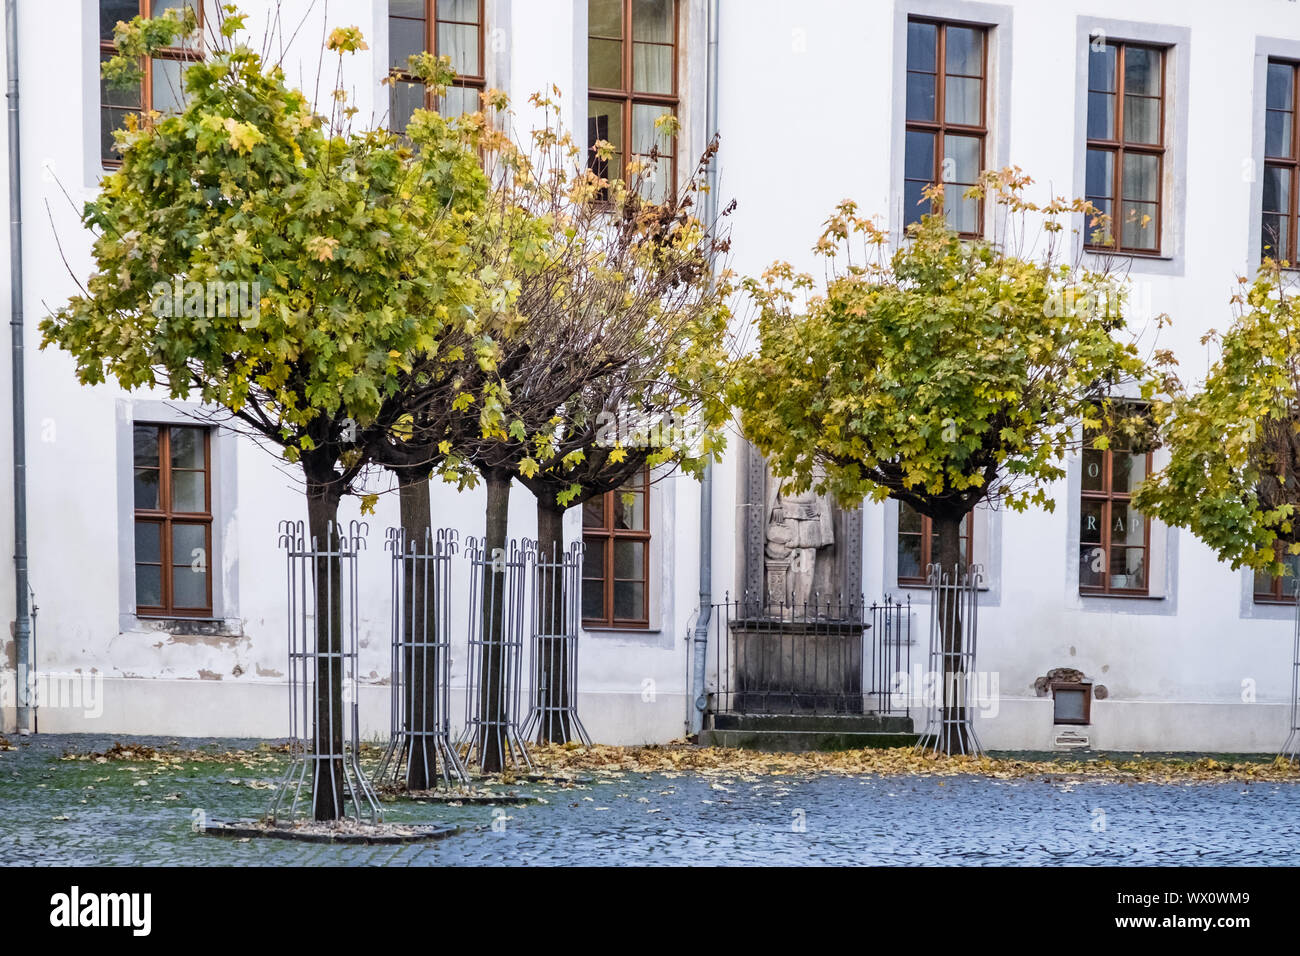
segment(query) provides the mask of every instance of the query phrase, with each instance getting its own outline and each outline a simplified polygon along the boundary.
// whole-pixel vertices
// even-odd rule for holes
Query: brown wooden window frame
[[[435,56],[441,55],[438,49],[438,25],[444,23],[476,27],[478,43],[477,57],[479,69],[478,74],[462,74],[458,72],[448,86],[457,88],[476,91],[478,101],[481,107],[481,95],[486,91],[486,42],[486,0],[477,0],[478,22],[446,19],[438,16],[438,0],[424,0],[425,50]],[[390,67],[390,74],[402,82],[420,84],[420,80],[401,67]],[[437,99],[433,90],[425,83],[424,108],[437,112]],[[390,8],[387,25],[391,44],[393,19],[418,22],[418,18],[393,15]],[[390,121],[392,116],[392,99],[390,95]]]
[[[898,586],[926,586],[928,582],[924,572],[933,561],[932,555],[934,539],[933,522],[928,516],[919,515],[922,523],[920,532],[921,546],[920,575],[905,575],[900,571],[897,576]],[[974,511],[966,515],[967,532],[964,536],[965,540],[965,564],[968,569],[974,562]],[[917,537],[919,533],[904,531],[902,523],[903,509],[911,506],[899,501],[899,515],[897,537],[897,554],[901,558],[903,537]]]
[[[1099,543],[1083,541],[1080,527],[1080,572],[1085,549],[1102,548],[1105,561],[1101,587],[1084,585],[1080,576],[1079,594],[1086,595],[1146,597],[1150,595],[1151,577],[1151,521],[1143,514],[1143,586],[1139,588],[1112,587],[1110,569],[1114,503],[1119,502],[1129,505],[1130,516],[1136,512],[1131,505],[1132,492],[1117,492],[1113,490],[1113,466],[1116,449],[1099,449],[1102,454],[1102,489],[1081,489],[1080,523],[1083,519],[1083,502],[1096,501],[1101,503],[1101,539]],[[1152,473],[1153,452],[1147,450],[1144,454],[1146,476]],[[1140,455],[1144,453],[1120,449],[1117,453]],[[1127,548],[1137,547],[1129,545],[1118,545]]]
[[[1296,190],[1300,180],[1300,130],[1296,121],[1300,118],[1300,61],[1271,57],[1267,60],[1265,86],[1265,122],[1267,131],[1267,115],[1273,112],[1289,112],[1291,116],[1290,156],[1283,157],[1268,155],[1267,150],[1267,134],[1264,138],[1265,143],[1264,174],[1266,179],[1270,169],[1283,169],[1289,177],[1287,210],[1267,210],[1263,208],[1264,198],[1261,186],[1261,217],[1260,221],[1261,259],[1268,257],[1294,265],[1297,259],[1295,249],[1298,236],[1297,222],[1300,217],[1300,203]],[[1275,66],[1281,66],[1291,70],[1291,107],[1290,111],[1273,109],[1268,106],[1268,70]],[[1278,215],[1286,218],[1286,251],[1281,258],[1271,253],[1265,238],[1265,216]]]
[[[1052,694],[1054,711],[1053,716],[1053,723],[1057,725],[1076,725],[1083,726],[1090,725],[1091,721],[1092,684],[1087,682],[1059,681],[1053,681],[1048,684]],[[1079,718],[1059,717],[1056,713],[1056,691],[1062,691],[1083,692],[1083,716]]]
[[[213,518],[212,509],[212,486],[211,429],[205,427],[143,421],[136,421],[132,429],[151,428],[157,431],[158,453],[158,509],[133,508],[133,542],[135,526],[143,523],[160,526],[160,570],[162,605],[143,605],[138,603],[138,585],[136,615],[142,617],[163,617],[210,618],[213,612],[212,589],[213,568],[212,551]],[[202,433],[203,439],[204,510],[200,512],[183,512],[172,509],[172,472],[170,442],[172,429],[189,428]],[[175,524],[203,526],[206,570],[205,604],[201,607],[176,607],[173,586],[172,528]],[[156,564],[156,562],[141,562],[133,552],[133,567]],[[136,471],[143,467],[135,460],[133,451],[132,480],[134,484]]]
[[[631,163],[644,154],[633,154],[632,149],[633,112],[636,105],[667,107],[673,117],[680,117],[680,69],[682,0],[670,0],[673,4],[672,54],[671,59],[672,94],[637,92],[634,87],[633,60],[635,44],[632,19],[634,0],[623,0],[622,36],[616,37],[592,34],[588,24],[588,51],[592,40],[616,40],[622,43],[622,88],[616,89],[598,87],[588,84],[588,100],[616,101],[620,104],[622,116],[621,141],[623,145],[623,177]],[[670,198],[676,195],[678,172],[678,154],[677,137],[668,137],[671,176],[665,195]],[[608,169],[601,173],[593,142],[588,143],[588,167],[594,169],[604,178],[609,178]],[[590,67],[590,51],[587,61]]]
[[[1113,139],[1095,139],[1087,135],[1085,145],[1085,165],[1088,152],[1095,149],[1112,155],[1112,193],[1109,197],[1086,195],[1090,202],[1094,197],[1110,201],[1110,243],[1094,242],[1093,237],[1100,227],[1086,224],[1084,242],[1089,251],[1158,258],[1163,256],[1164,200],[1164,174],[1167,154],[1166,133],[1168,102],[1168,65],[1171,46],[1157,43],[1106,39],[1105,45],[1116,48],[1115,91],[1092,90],[1090,68],[1086,77],[1085,128],[1086,133],[1091,110],[1091,93],[1096,92],[1114,96]],[[1159,138],[1158,144],[1131,142],[1125,138],[1124,111],[1127,96],[1125,71],[1127,51],[1132,48],[1158,51],[1160,55],[1160,109],[1157,127]],[[1153,249],[1125,246],[1123,242],[1123,165],[1126,154],[1155,156],[1157,161],[1155,212],[1153,219],[1155,245]],[[1126,200],[1146,204],[1147,200]],[[1132,94],[1150,99],[1146,94]]]
[[[101,126],[101,166],[106,169],[121,167],[122,159],[116,155],[105,155],[102,146],[104,111],[109,110],[119,113],[136,113],[142,122],[146,122],[154,108],[153,87],[153,60],[157,59],[191,63],[203,59],[201,46],[197,48],[171,47],[156,50],[152,57],[144,57],[141,66],[143,73],[140,92],[140,105],[138,109],[103,102],[103,85],[101,80],[100,122]],[[147,18],[151,16],[151,8],[157,7],[159,15],[167,9],[179,6],[183,0],[138,0],[138,15]],[[114,42],[101,36],[99,47],[101,69],[105,58],[116,55],[117,48]],[[195,0],[193,5],[199,24],[199,43],[202,39],[204,24],[203,0]],[[101,21],[99,30],[102,35],[103,25]]]
[[[638,529],[621,529],[614,527],[614,514],[624,489],[611,490],[595,500],[600,502],[602,517],[601,526],[587,526],[584,511],[591,502],[584,506],[583,540],[585,549],[582,586],[585,591],[590,582],[600,582],[605,616],[600,618],[583,617],[583,626],[588,628],[642,630],[649,629],[650,569],[651,558],[650,499],[652,485],[648,465],[641,474],[642,516],[643,527]],[[642,542],[643,551],[642,572],[640,579],[622,578],[616,580],[641,583],[643,597],[641,613],[637,618],[620,618],[615,615],[614,590],[614,553],[616,541]],[[591,577],[586,574],[594,550],[599,550],[601,578]]]
[[[918,16],[908,17],[908,24],[929,24],[937,27],[935,73],[935,102],[934,121],[907,118],[905,104],[904,171],[904,197],[907,182],[924,182],[928,185],[944,183],[943,173],[945,137],[949,134],[978,138],[980,143],[979,176],[987,169],[989,102],[990,96],[988,62],[992,29],[988,25]],[[979,31],[982,35],[981,90],[979,126],[946,122],[946,91],[948,77],[974,78],[967,74],[951,74],[947,73],[946,52],[947,31],[949,27]],[[934,138],[932,179],[924,181],[908,177],[906,167],[906,135],[909,131],[932,134]],[[977,223],[975,231],[958,231],[963,238],[978,238],[984,235],[984,203],[981,198],[977,203]],[[961,199],[960,195],[952,196],[945,190],[945,207]],[[904,75],[925,72],[908,69],[905,50]],[[911,223],[911,211],[904,209],[903,223]],[[961,186],[963,192],[973,184],[945,184]],[[906,82],[903,93],[906,98]]]

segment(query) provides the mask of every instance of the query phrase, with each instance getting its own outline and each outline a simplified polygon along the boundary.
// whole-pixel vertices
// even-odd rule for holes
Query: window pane
[[[935,87],[936,79],[934,75],[921,73],[907,73],[906,119],[912,120],[935,121]]]
[[[1110,587],[1121,589],[1142,589],[1146,588],[1145,548],[1112,548],[1110,567]]]
[[[115,25],[119,22],[128,22],[140,14],[139,0],[100,0],[100,36],[102,40],[112,41]]]
[[[135,561],[146,563],[161,563],[161,525],[157,522],[136,521],[135,526]]]
[[[135,467],[159,467],[158,427],[150,425],[137,425],[133,429],[134,461]]]
[[[1080,541],[1087,544],[1100,543],[1102,539],[1102,526],[1104,506],[1102,502],[1090,499],[1082,499],[1081,506]]]
[[[661,155],[670,155],[672,151],[672,140],[662,129],[656,127],[656,121],[663,116],[669,116],[673,113],[671,107],[640,104],[634,104],[632,110],[632,152],[644,156],[650,154],[653,148],[657,147]]]
[[[161,504],[159,494],[159,471],[155,469],[137,469],[135,470],[134,485],[134,507],[138,510],[159,510]]]
[[[202,570],[194,570],[190,565],[174,567],[172,582],[173,590],[173,608],[200,609],[207,607],[207,585],[208,573],[205,565]]]
[[[437,0],[436,14],[439,19],[475,23],[479,22],[479,0]],[[423,5],[423,0],[406,0],[406,2]]]
[[[582,507],[583,523],[584,527],[600,528],[604,526],[604,496],[597,496],[584,502]]]
[[[151,62],[151,86],[152,108],[160,113],[167,114],[180,112],[184,108],[185,96],[183,84],[183,70],[189,64],[176,60],[154,58]]]
[[[388,12],[390,16],[399,16],[420,19],[425,16],[426,0],[388,0]]]
[[[981,164],[982,140],[978,137],[954,135],[948,134],[944,139],[943,180],[947,182],[969,186],[978,182]],[[950,190],[944,197],[949,200],[957,198],[960,194],[960,190]]]
[[[968,76],[983,76],[983,31],[976,28],[948,26],[945,36],[946,73]]]
[[[1266,108],[1273,110],[1294,110],[1293,95],[1294,67],[1290,64],[1269,62],[1267,72]]]
[[[1146,454],[1117,451],[1112,454],[1112,491],[1119,493],[1132,493],[1136,487],[1146,476]]]
[[[1151,202],[1159,199],[1159,160],[1156,156],[1141,154],[1125,153],[1123,164],[1123,198]]]
[[[181,426],[170,428],[170,460],[173,468],[201,469],[205,466],[204,429]]]
[[[907,37],[907,60],[906,69],[933,73],[937,71],[937,26],[931,23],[909,22]]]
[[[980,125],[982,121],[981,101],[983,86],[983,80],[972,78],[949,77],[946,82],[945,91],[945,121],[949,123],[968,125]]]
[[[621,530],[645,530],[644,495],[639,493],[629,493],[621,491],[611,493],[615,495],[614,508],[614,528]]]
[[[160,565],[136,565],[135,569],[136,585],[136,602],[138,607],[158,607],[162,605],[162,570]]]
[[[450,58],[452,67],[458,75],[478,76],[481,72],[479,54],[479,31],[477,27],[463,24],[439,22],[437,26],[437,52],[439,56],[446,56]]]
[[[1103,491],[1104,467],[1104,451],[1093,448],[1086,448],[1083,453],[1082,489],[1093,491]]]
[[[674,16],[675,0],[633,0],[632,11],[632,30],[634,40],[669,43],[673,41]]]
[[[643,580],[645,576],[645,557],[646,543],[642,541],[633,541],[614,539],[614,578],[619,579]]]
[[[173,471],[172,476],[172,494],[171,511],[193,513],[206,511],[205,480],[205,473],[200,471]]]
[[[905,224],[919,223],[923,215],[931,211],[930,204],[924,199],[923,190],[929,183],[908,180],[904,185],[904,218]]]
[[[1098,213],[1090,216],[1087,225],[1087,241],[1094,244],[1109,245],[1113,242],[1113,204],[1111,200],[1102,197],[1088,196],[1088,200],[1096,207]]]
[[[1264,171],[1263,188],[1263,210],[1271,212],[1288,212],[1290,208],[1290,184],[1291,172],[1287,169],[1267,165]]]
[[[1271,598],[1276,596],[1274,590],[1275,583],[1276,579],[1266,571],[1259,570],[1254,573],[1254,592],[1257,597]],[[1293,585],[1295,579],[1289,579]],[[1284,585],[1283,594],[1287,593]]]
[[[912,507],[905,503],[899,503],[899,533],[916,534],[922,534],[924,526],[924,517]]]
[[[637,582],[630,582],[614,581],[614,618],[620,620],[642,620],[645,615],[644,599],[645,591],[644,584]]]
[[[623,33],[622,17],[623,13],[623,0],[589,0],[588,9],[588,28],[590,36],[615,37],[621,37]]]
[[[141,106],[141,86],[138,82],[130,84],[124,87],[118,86],[110,86],[101,73],[100,86],[102,105],[121,107],[134,110],[138,110]],[[101,53],[100,61],[101,65],[111,58],[111,54]]]
[[[1086,588],[1100,588],[1105,586],[1106,561],[1103,550],[1099,545],[1091,544],[1083,544],[1080,550],[1080,586]]]
[[[673,90],[673,50],[672,46],[635,43],[633,47],[633,90],[643,93],[671,94]]]
[[[1289,246],[1289,232],[1290,222],[1289,217],[1265,213],[1262,220],[1261,243],[1262,255],[1278,260],[1289,259],[1291,254]]]
[[[584,537],[583,570],[583,576],[587,578],[602,578],[604,574],[604,543],[606,539],[595,537]]]
[[[1101,140],[1114,140],[1114,132],[1115,94],[1100,92],[1089,92],[1088,97],[1087,138]]]
[[[589,99],[588,132],[588,145],[592,146],[598,141],[603,140],[609,142],[614,148],[614,154],[608,165],[591,154],[589,164],[597,174],[605,178],[622,178],[624,165],[622,135],[622,104],[615,102]]]
[[[1088,90],[1114,92],[1116,88],[1115,81],[1117,58],[1117,48],[1109,44],[1102,45],[1100,51],[1090,42]]]
[[[425,88],[423,84],[398,81],[390,87],[390,111],[389,126],[393,131],[404,132],[415,110],[424,107]]]
[[[922,536],[918,534],[906,534],[900,533],[898,537],[898,577],[903,578],[923,578],[925,575],[923,566],[922,545]]]
[[[479,111],[481,104],[478,90],[471,87],[449,86],[445,95],[436,100],[436,111],[445,118],[454,119],[468,113],[473,113]]]
[[[1161,101],[1159,99],[1126,95],[1124,106],[1124,137],[1126,142],[1146,144],[1157,144],[1161,141],[1160,114]]]
[[[1126,201],[1121,206],[1122,223],[1121,228],[1121,242],[1127,248],[1149,251],[1158,249],[1157,221],[1158,206],[1154,203]]]
[[[1142,515],[1126,501],[1113,501],[1111,508],[1111,546],[1122,544],[1133,546],[1145,546],[1145,530]]]
[[[425,51],[426,41],[426,21],[422,19],[389,18],[389,66],[403,71],[407,70],[409,57]]]
[[[604,604],[604,596],[603,581],[586,579],[583,581],[582,596],[582,615],[584,619],[603,620],[607,619]]]
[[[1162,52],[1157,49],[1145,47],[1127,46],[1125,50],[1125,94],[1161,95],[1162,76],[1161,72]]]
[[[934,148],[935,136],[931,133],[908,130],[906,134],[905,149],[905,178],[930,182],[934,177]]]
[[[594,39],[589,40],[588,82],[591,87],[607,89],[621,89],[623,85],[622,43],[616,40]]]
[[[1266,112],[1265,139],[1265,154],[1269,156],[1291,158],[1293,151],[1293,140],[1292,133],[1293,113],[1269,110]]]
[[[1113,175],[1115,154],[1107,150],[1088,149],[1086,161],[1086,193],[1088,197],[1114,197],[1114,182]]]
[[[191,524],[173,523],[172,528],[172,548],[171,563],[177,567],[188,567],[195,564],[205,568],[208,563],[206,548],[206,526],[201,524]]]

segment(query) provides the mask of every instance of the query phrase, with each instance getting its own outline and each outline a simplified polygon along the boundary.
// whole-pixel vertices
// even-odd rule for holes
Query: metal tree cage
[[[927,702],[927,725],[916,746],[918,751],[933,751],[945,754],[981,755],[984,751],[972,724],[970,687],[975,677],[978,624],[978,591],[983,579],[983,566],[955,567],[950,571],[937,564],[927,566],[927,580],[931,596],[929,665],[931,678],[940,685]],[[956,635],[952,647],[945,648],[944,633]]]
[[[481,772],[510,765],[531,770],[533,766],[518,721],[520,700],[526,589],[534,550],[532,541],[508,540],[506,547],[488,555],[482,538],[466,538],[466,555],[470,562],[468,669],[466,689],[465,724],[456,746],[466,765],[475,764]]]
[[[1292,677],[1291,690],[1290,731],[1278,755],[1292,763],[1300,761],[1300,579],[1296,583],[1296,608],[1293,632]]]
[[[581,610],[581,579],[584,545],[574,541],[566,551],[548,556],[537,553],[532,569],[531,658],[529,690],[531,705],[522,727],[522,737],[542,743],[549,742],[567,743],[575,739],[588,747],[593,742],[577,714],[577,660]]]
[[[468,773],[450,739],[449,699],[451,660],[450,642],[451,560],[459,545],[454,528],[426,532],[424,541],[408,541],[402,528],[388,528],[385,546],[391,555],[392,643],[391,659],[390,740],[373,778],[375,783],[415,791],[468,782]]]
[[[279,526],[279,545],[286,553],[289,682],[290,692],[290,763],[270,802],[269,819],[294,818],[309,809],[312,820],[344,816],[350,802],[352,818],[377,823],[383,818],[375,793],[359,768],[357,554],[364,548],[368,525],[353,520],[344,534],[331,523],[324,547],[313,536],[308,544],[303,521],[282,521]],[[333,797],[325,802],[322,792],[327,786]]]

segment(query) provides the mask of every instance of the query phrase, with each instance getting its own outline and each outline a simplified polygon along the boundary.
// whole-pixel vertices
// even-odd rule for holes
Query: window
[[[200,55],[196,49],[178,47],[161,50],[143,64],[143,79],[139,89],[111,89],[101,77],[101,162],[106,166],[120,165],[121,160],[115,150],[114,131],[125,128],[128,115],[133,114],[142,119],[152,111],[166,114],[183,108],[184,98],[182,72],[186,63],[197,59]],[[135,17],[160,16],[166,9],[188,7],[194,9],[202,26],[202,5],[200,0],[100,0],[100,64],[112,58],[116,52],[113,36],[115,26],[120,21],[129,21]]]
[[[390,88],[390,121],[393,130],[400,132],[405,129],[415,108],[428,108],[450,118],[480,110],[480,95],[486,87],[484,64],[484,0],[389,0],[389,64],[396,77]],[[408,72],[409,57],[426,51],[449,58],[456,76],[443,97],[437,98]]]
[[[646,628],[649,624],[648,602],[649,590],[649,469],[622,488],[586,502],[583,507],[583,531],[585,547],[582,602],[584,626]]]
[[[1296,106],[1300,80],[1300,66],[1291,62],[1269,60],[1267,68],[1267,79],[1265,119],[1265,160],[1262,190],[1261,255],[1279,261],[1294,260],[1297,236],[1297,172],[1300,167],[1300,150],[1297,139]]]
[[[1055,724],[1071,724],[1086,725],[1090,723],[1091,684],[1084,682],[1053,681],[1050,685],[1053,695]]]
[[[898,524],[898,552],[897,577],[899,585],[925,585],[927,581],[927,568],[935,560],[938,553],[938,537],[932,526],[931,519],[922,515],[908,504],[900,502]],[[971,516],[969,512],[962,520],[960,526],[960,539],[964,566],[969,567],[973,562],[973,541],[971,533]]]
[[[661,116],[675,116],[678,110],[677,81],[678,6],[676,0],[589,0],[588,11],[588,148],[604,140],[613,146],[613,158],[608,162],[589,152],[588,165],[601,178],[624,177],[627,164],[634,161],[646,166],[647,199],[662,203],[676,187],[676,139],[655,124]]]
[[[1080,563],[1080,593],[1144,595],[1149,591],[1150,542],[1148,521],[1131,505],[1130,494],[1151,470],[1151,453],[1125,447],[1125,439],[1115,436],[1109,449],[1098,449],[1092,440],[1084,448],[1081,490]]]
[[[1254,603],[1295,604],[1297,584],[1300,580],[1300,556],[1286,553],[1283,546],[1279,546],[1279,557],[1289,570],[1289,574],[1282,576],[1274,576],[1265,571],[1257,571],[1254,576]]]
[[[907,33],[905,154],[904,159],[904,223],[915,223],[928,211],[921,192],[929,185],[945,183],[944,212],[949,226],[964,236],[982,234],[982,201],[963,198],[963,193],[978,183],[984,164],[987,123],[986,109],[987,35],[985,28],[924,20],[909,20]]]
[[[1164,151],[1165,77],[1165,51],[1162,47],[1095,41],[1090,44],[1088,76],[1087,139],[1085,196],[1110,221],[1089,227],[1087,245],[1125,253],[1156,254],[1160,251]]]
[[[204,427],[138,424],[134,428],[134,501],[135,569],[137,613],[143,616],[210,616],[212,609],[210,566],[212,523],[211,500],[210,433]]]

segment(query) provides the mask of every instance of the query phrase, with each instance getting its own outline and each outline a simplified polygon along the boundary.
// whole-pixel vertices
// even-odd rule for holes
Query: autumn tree
[[[958,538],[961,521],[982,501],[1022,510],[1032,505],[1052,508],[1048,485],[1064,477],[1064,456],[1080,442],[1081,430],[1114,418],[1110,396],[1120,390],[1150,399],[1154,386],[1123,317],[1121,288],[1114,277],[1061,262],[1068,216],[1096,216],[1087,204],[1056,199],[1040,207],[1022,197],[1029,178],[1011,169],[991,175],[972,194],[982,198],[995,229],[991,241],[963,239],[949,229],[940,213],[925,216],[894,249],[887,233],[845,201],[831,218],[814,250],[827,264],[825,289],[781,262],[747,285],[757,304],[758,349],[740,362],[733,394],[745,435],[768,457],[774,474],[790,478],[795,491],[811,487],[833,494],[844,507],[893,498],[930,519],[938,543],[936,565],[953,575],[963,560]],[[938,743],[946,752],[970,752],[962,692],[960,621],[947,589],[936,608],[942,622],[943,714],[958,730]]]
[[[1233,323],[1222,335],[1211,330],[1202,341],[1218,341],[1221,353],[1198,390],[1175,383],[1172,401],[1162,407],[1158,423],[1160,440],[1168,455],[1167,463],[1138,487],[1133,502],[1140,511],[1169,525],[1188,529],[1234,568],[1247,567],[1279,576],[1293,574],[1292,556],[1300,555],[1300,523],[1295,519],[1300,502],[1300,311],[1282,265],[1269,259],[1252,279],[1243,278],[1231,301]]]
[[[317,567],[318,711],[342,715],[342,675],[327,657],[343,648],[338,582],[338,507],[369,463],[356,435],[390,402],[414,364],[437,354],[440,340],[466,334],[480,288],[467,259],[466,231],[483,206],[486,183],[476,157],[436,116],[428,115],[406,132],[413,149],[383,130],[354,131],[341,82],[342,56],[366,46],[357,28],[335,29],[326,46],[337,58],[336,89],[323,116],[304,93],[288,84],[281,68],[238,39],[245,20],[230,8],[219,9],[202,59],[184,70],[184,108],[170,116],[152,114],[117,134],[122,165],[104,177],[99,195],[85,207],[84,222],[94,233],[94,271],[79,294],[42,323],[43,346],[55,345],[73,355],[80,380],[89,385],[113,378],[126,389],[155,388],[227,410],[233,421],[303,470],[309,531],[318,549],[336,554]],[[120,23],[115,37],[120,53],[104,69],[115,82],[139,82],[139,66],[155,49],[195,38],[193,13]],[[157,309],[158,291],[182,283],[246,283],[255,290],[253,310]],[[320,820],[339,817],[343,800],[341,767],[315,762],[315,813]],[[342,753],[342,720],[314,728],[317,753]]]

